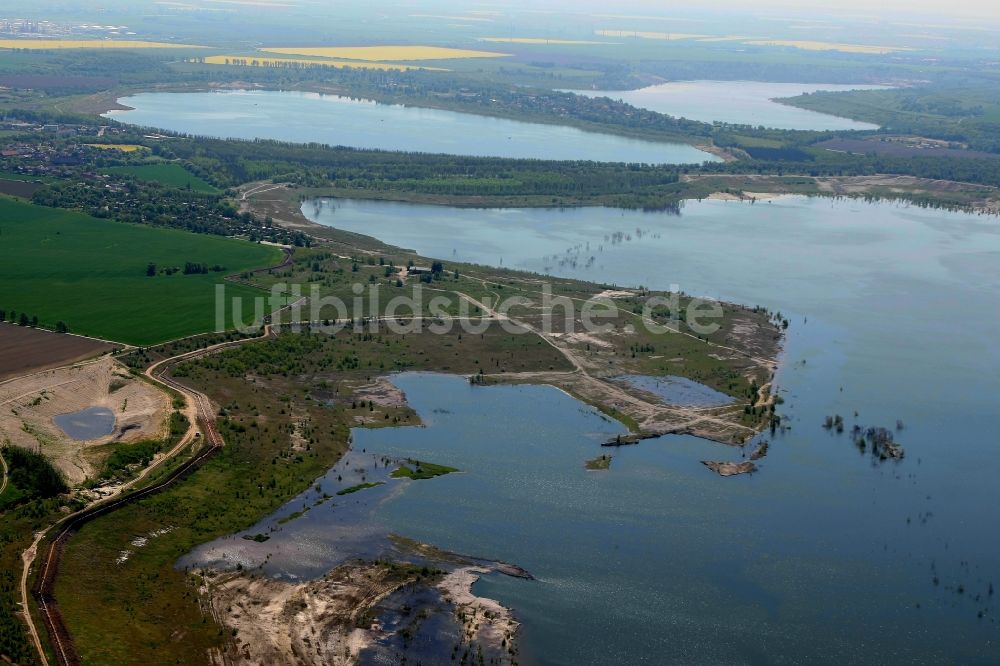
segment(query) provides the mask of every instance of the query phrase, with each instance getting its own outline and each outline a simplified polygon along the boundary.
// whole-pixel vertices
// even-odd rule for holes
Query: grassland
[[[711,35],[676,32],[646,31],[616,30],[605,29],[595,30],[596,35],[608,37],[624,38],[628,37],[646,39],[670,41],[703,39],[712,37]]]
[[[173,567],[178,557],[198,544],[247,527],[287,502],[326,472],[348,447],[350,428],[417,424],[416,414],[390,396],[373,394],[373,379],[393,371],[432,370],[483,376],[485,372],[502,381],[512,374],[537,383],[544,376],[575,377],[574,366],[560,349],[536,334],[515,335],[493,322],[480,334],[465,334],[458,328],[439,335],[428,334],[429,320],[417,332],[397,333],[378,323],[362,332],[347,330],[331,335],[288,333],[183,364],[175,369],[174,377],[207,393],[220,410],[220,430],[227,442],[222,452],[177,487],[87,524],[68,546],[56,593],[84,663],[153,663],[166,652],[181,663],[202,662],[206,650],[224,648],[229,638],[218,626],[198,591],[206,580]],[[330,244],[297,251],[289,267],[253,276],[262,283],[285,281],[319,285],[322,295],[340,294],[350,302],[352,282],[366,282],[389,295],[411,293],[419,282],[412,276],[400,287],[390,265],[405,266],[412,254],[383,245],[376,240],[326,229]],[[745,383],[739,376],[716,373],[716,365],[729,363],[709,356],[704,341],[673,335],[656,350],[642,340],[615,333],[615,346],[591,350],[587,341],[563,342],[581,357],[593,353],[594,365],[613,375],[622,367],[651,369],[691,352],[685,371],[739,388]],[[441,292],[466,293],[479,300],[516,293],[532,295],[537,288],[530,276],[457,264],[461,276],[450,271],[427,287]],[[411,460],[399,475],[423,478],[451,469]],[[585,297],[598,286],[553,279],[557,293]],[[541,313],[536,304],[514,309],[511,314],[534,321]],[[195,341],[166,345],[174,353]],[[621,325],[632,322],[631,310],[622,314]],[[134,353],[145,360],[159,349]],[[385,257],[361,248],[385,248]],[[147,537],[142,546],[135,546],[136,537]],[[125,550],[129,559],[118,563]]]
[[[147,150],[149,149],[145,146],[134,144],[111,144],[92,143],[88,144],[83,144],[89,147],[101,150],[113,150],[128,153],[132,153]]]
[[[394,478],[408,478],[414,480],[425,480],[452,473],[459,471],[457,468],[425,462],[413,460],[409,460],[406,464],[399,467],[390,474]]]
[[[412,61],[480,58],[493,58],[509,56],[511,54],[474,50],[415,45],[387,45],[383,46],[339,47],[272,47],[262,48],[262,52],[289,55],[370,61]]]
[[[435,370],[450,364],[455,372],[474,372],[481,362],[490,362],[511,336],[495,325],[481,336],[390,335],[378,336],[287,334],[188,363],[177,370],[183,381],[203,391],[224,410],[219,429],[227,443],[221,453],[177,487],[89,523],[71,541],[63,561],[56,595],[85,664],[161,664],[164,652],[180,663],[204,663],[206,650],[223,646],[227,640],[200,601],[196,587],[205,581],[174,568],[177,558],[198,544],[246,527],[282,506],[330,468],[347,449],[352,425],[417,424],[415,414],[406,406],[380,405],[355,407],[354,400],[379,366]],[[524,357],[530,362],[546,368],[559,357],[550,347],[531,345]],[[253,366],[256,380],[248,383],[243,372]],[[141,548],[132,544],[139,535],[149,539]],[[124,550],[132,553],[121,565],[116,561]]]
[[[214,329],[215,284],[222,281],[222,273],[145,276],[148,263],[162,267],[183,266],[187,261],[223,266],[230,273],[279,262],[280,254],[277,249],[241,241],[199,235],[176,230],[131,225],[93,218],[76,212],[38,206],[0,196],[0,225],[3,239],[0,249],[0,306],[38,317],[42,325],[52,326],[63,320],[73,332],[134,344],[143,345]],[[227,292],[245,302],[260,292],[237,285],[227,285]]]
[[[337,491],[335,495],[341,496],[350,494],[382,485],[384,485],[384,482],[365,482]]]
[[[612,456],[604,454],[595,458],[585,462],[585,469],[592,471],[606,471],[610,469],[612,458]]]
[[[580,40],[574,40],[539,38],[493,37],[482,37],[478,41],[494,43],[506,43],[536,45],[614,45],[610,42]]]
[[[384,62],[368,62],[349,60],[256,57],[252,56],[218,55],[205,57],[196,61],[203,64],[278,68],[285,67],[325,67],[339,69],[345,68],[368,69],[387,71],[406,71],[420,69],[444,71],[437,68],[429,68],[403,64]]]
[[[834,51],[848,53],[883,55],[897,52],[913,50],[905,47],[896,47],[842,43],[806,40],[751,40],[744,42],[750,45],[788,47],[804,50],[815,51]]]
[[[147,182],[158,182],[164,185],[184,189],[190,189],[196,192],[209,193],[219,193],[218,189],[178,164],[166,162],[161,163],[115,167],[111,167],[104,170],[105,173],[131,176]]]
[[[202,46],[132,40],[92,40],[48,39],[1,39],[0,44],[0,49],[17,49],[40,50],[69,49],[178,49],[207,48]]]

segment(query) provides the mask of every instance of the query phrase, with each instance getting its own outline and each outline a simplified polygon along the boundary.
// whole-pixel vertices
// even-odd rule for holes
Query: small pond
[[[116,424],[116,419],[114,413],[106,407],[91,407],[80,411],[58,415],[53,418],[54,422],[63,432],[74,440],[83,441],[90,440],[106,436],[112,433]]]
[[[623,375],[616,378],[629,385],[657,396],[667,404],[704,407],[723,406],[734,402],[732,397],[705,385],[683,377],[675,376],[666,376],[660,377],[640,375]]]

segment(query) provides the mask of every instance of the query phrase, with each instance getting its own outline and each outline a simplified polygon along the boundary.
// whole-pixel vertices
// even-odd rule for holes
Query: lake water
[[[637,375],[625,375],[615,378],[629,385],[655,395],[666,404],[704,407],[713,406],[722,406],[734,402],[732,397],[699,383],[683,377],[672,376],[656,377]]]
[[[1000,584],[1000,504],[995,499],[1000,458],[995,419],[1000,410],[1000,222],[997,218],[919,209],[896,204],[789,197],[771,203],[689,202],[678,215],[598,209],[485,211],[346,201],[304,204],[304,213],[323,223],[366,234],[434,256],[531,269],[628,285],[668,288],[675,283],[687,291],[780,309],[792,320],[778,381],[789,432],[776,436],[756,475],[721,479],[703,469],[700,459],[740,459],[731,449],[684,436],[668,436],[616,450],[610,472],[584,472],[581,460],[601,454],[583,406],[546,387],[470,387],[461,379],[405,375],[396,380],[431,426],[423,433],[408,429],[357,431],[357,442],[370,451],[418,457],[468,470],[466,474],[413,485],[375,515],[392,530],[442,547],[516,562],[540,578],[534,582],[489,577],[476,590],[512,606],[523,621],[523,645],[532,661],[549,664],[660,663],[996,663],[1000,605],[989,589]],[[906,426],[896,437],[907,451],[903,462],[878,464],[850,440],[820,427],[825,416],[837,413],[850,425],[893,426],[899,418]]]
[[[833,91],[885,89],[881,86],[785,83],[775,83],[751,81],[677,81],[626,91],[606,90],[602,91],[576,90],[571,92],[591,97],[609,97],[642,108],[673,116],[706,122],[721,122],[784,129],[807,130],[856,130],[877,129],[876,125],[793,107],[772,101],[777,98],[785,98],[818,91]]]
[[[686,144],[655,142],[588,132],[565,126],[523,122],[456,112],[382,103],[315,93],[267,91],[220,91],[193,93],[143,93],[118,100],[134,110],[106,112],[105,116],[125,123],[203,136],[244,139],[268,139],[304,143],[312,142],[358,148],[495,157],[647,163],[694,163],[718,161],[717,157]]]
[[[107,407],[92,407],[76,412],[58,415],[53,417],[53,421],[67,435],[73,439],[80,441],[84,441],[106,436],[113,432],[116,422],[115,414]]]

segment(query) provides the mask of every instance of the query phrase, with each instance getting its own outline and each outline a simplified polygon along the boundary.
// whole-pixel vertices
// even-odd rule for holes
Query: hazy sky
[[[919,14],[921,18],[936,17],[947,21],[951,19],[986,18],[1000,22],[1000,0],[833,0],[829,1],[807,0],[701,0],[694,4],[675,3],[662,0],[628,0],[613,2],[602,0],[539,0],[535,2],[523,2],[519,0],[515,3],[520,6],[530,5],[540,9],[553,8],[610,12],[637,11],[666,15],[673,13],[710,12],[714,9],[754,15],[786,12],[791,16],[838,17],[850,15],[898,19],[903,21],[914,18],[914,14]],[[492,4],[501,6],[509,4],[501,1]]]

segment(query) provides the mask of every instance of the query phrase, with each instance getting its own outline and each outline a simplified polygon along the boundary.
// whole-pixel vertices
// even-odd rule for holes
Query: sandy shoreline
[[[346,666],[355,664],[362,655],[376,659],[392,653],[395,642],[405,641],[420,619],[436,613],[454,623],[464,651],[491,655],[491,664],[513,664],[517,653],[515,638],[519,625],[510,610],[494,600],[474,595],[471,588],[482,574],[494,573],[498,569],[476,565],[461,566],[446,572],[427,575],[427,569],[394,565],[383,562],[352,562],[341,565],[318,580],[301,582],[281,581],[242,571],[223,573],[206,570],[202,592],[210,598],[213,615],[232,637],[224,652],[212,654],[213,664],[248,664],[289,663]],[[382,624],[380,616],[395,609],[391,598],[398,593],[415,597],[418,590],[431,591],[441,602],[411,609],[403,604],[417,620],[393,623],[394,629]],[[442,645],[442,657],[453,645]]]

